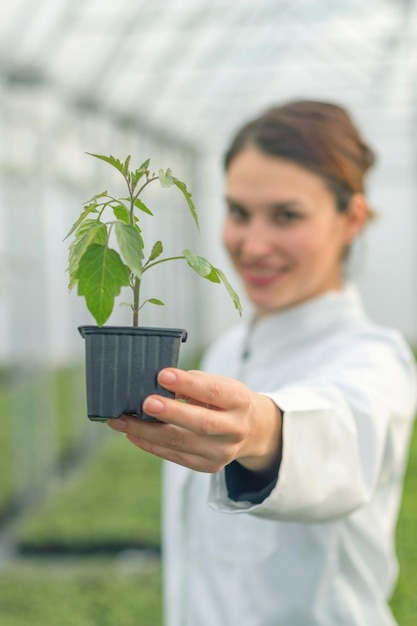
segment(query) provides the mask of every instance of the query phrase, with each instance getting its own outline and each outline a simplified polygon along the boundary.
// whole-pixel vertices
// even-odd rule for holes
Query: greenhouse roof
[[[417,93],[417,8],[414,0],[296,0],[242,0],[235,2],[216,0],[54,0],[3,0],[0,27],[1,75],[4,85],[46,86],[65,100],[77,105],[110,112],[119,119],[141,121],[195,146],[216,144],[243,119],[273,102],[296,97],[310,97],[342,102],[358,111],[371,114],[375,109],[409,114],[414,110]]]

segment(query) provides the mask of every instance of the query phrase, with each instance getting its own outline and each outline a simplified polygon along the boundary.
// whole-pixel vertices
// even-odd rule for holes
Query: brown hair
[[[281,106],[271,108],[245,125],[238,131],[225,155],[224,163],[226,171],[234,158],[247,147],[253,146],[266,154],[290,160],[308,169],[321,176],[335,196],[338,210],[342,212],[346,211],[351,196],[355,193],[364,193],[364,177],[375,161],[375,153],[364,141],[346,110],[340,106],[325,102],[302,100],[290,102]]]

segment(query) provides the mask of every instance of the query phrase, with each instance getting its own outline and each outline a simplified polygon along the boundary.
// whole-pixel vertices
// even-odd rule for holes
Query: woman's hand
[[[143,410],[149,415],[157,418],[160,422],[144,421],[130,415],[108,420],[109,426],[116,430],[123,431],[131,442],[140,448],[162,458],[197,471],[215,473],[235,459],[248,469],[266,475],[277,470],[280,461],[282,420],[280,409],[267,397],[254,392],[238,381],[197,371],[185,371],[168,367],[159,373],[158,383],[175,394],[175,399],[152,394],[144,401]]]

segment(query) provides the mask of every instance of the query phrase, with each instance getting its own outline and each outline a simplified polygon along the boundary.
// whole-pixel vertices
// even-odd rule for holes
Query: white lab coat
[[[394,534],[413,419],[416,408],[416,375],[412,355],[397,331],[379,327],[366,318],[356,289],[352,285],[339,292],[331,292],[292,308],[261,319],[256,325],[242,324],[223,335],[208,352],[203,370],[239,379],[254,390],[270,396],[283,411],[283,456],[276,485],[260,504],[230,499],[225,480],[227,469],[213,475],[194,472],[169,463],[165,464],[164,519],[165,614],[166,626],[391,626],[395,623],[387,604],[397,578]]]

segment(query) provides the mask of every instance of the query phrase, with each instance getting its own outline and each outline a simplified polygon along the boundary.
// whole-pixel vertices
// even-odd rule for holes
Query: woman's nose
[[[254,222],[247,226],[242,244],[243,250],[246,255],[253,258],[265,256],[270,253],[273,248],[272,233],[271,228],[266,224]]]

